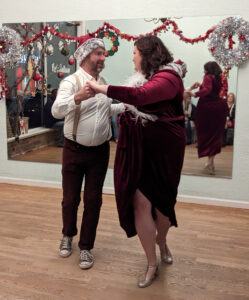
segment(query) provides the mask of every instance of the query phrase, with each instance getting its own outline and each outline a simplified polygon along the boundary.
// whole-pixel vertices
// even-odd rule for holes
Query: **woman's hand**
[[[191,87],[190,90],[196,89],[196,88],[200,87],[201,84],[199,82],[195,82]]]
[[[106,95],[107,93],[108,85],[101,85],[96,82],[98,81],[93,80],[88,82],[87,81],[86,85],[88,88],[92,90],[95,94],[100,93],[102,93]]]
[[[100,86],[97,81],[93,80],[89,81],[86,83],[86,86],[90,89],[96,94],[100,92],[99,89]]]

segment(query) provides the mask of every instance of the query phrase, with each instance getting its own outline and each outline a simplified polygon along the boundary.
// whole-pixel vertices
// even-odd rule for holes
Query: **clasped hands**
[[[75,94],[74,98],[75,102],[77,105],[81,103],[81,101],[83,101],[95,96],[95,95],[101,91],[99,91],[99,87],[100,85],[96,82],[98,81],[93,80],[88,82]]]
[[[184,91],[184,97],[183,95],[184,99],[185,99],[189,97],[195,97],[195,93],[192,92],[192,90],[197,88],[200,87],[201,84],[199,82],[195,82],[189,89],[185,90]]]

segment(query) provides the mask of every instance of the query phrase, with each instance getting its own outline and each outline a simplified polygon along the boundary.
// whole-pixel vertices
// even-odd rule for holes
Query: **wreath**
[[[213,32],[210,36],[210,41],[208,46],[209,50],[216,60],[220,63],[226,68],[230,68],[235,65],[236,66],[240,65],[241,63],[249,58],[249,23],[240,17],[231,17],[224,20],[218,24]],[[238,38],[238,46],[233,50],[233,46],[235,43],[232,38],[236,34]],[[228,41],[228,47],[225,45]]]
[[[21,44],[21,38],[19,34],[14,30],[5,26],[1,28],[0,29],[0,68],[13,68],[20,61],[22,56],[23,48]]]
[[[106,49],[105,55],[106,57],[111,56],[113,56],[118,50],[119,43],[118,36],[113,32],[109,30],[107,30],[99,33],[98,36],[99,38],[103,39],[105,38],[109,40],[111,44],[111,46],[107,51]]]

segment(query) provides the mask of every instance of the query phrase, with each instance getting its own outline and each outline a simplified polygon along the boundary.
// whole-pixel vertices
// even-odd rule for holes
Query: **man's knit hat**
[[[187,70],[187,66],[186,63],[179,59],[173,63],[180,65],[182,69],[183,70]]]
[[[77,61],[80,66],[82,62],[94,49],[100,47],[104,49],[105,49],[105,45],[102,39],[96,38],[89,34],[86,35],[81,37],[79,41],[79,46],[76,51],[75,50],[74,56]]]

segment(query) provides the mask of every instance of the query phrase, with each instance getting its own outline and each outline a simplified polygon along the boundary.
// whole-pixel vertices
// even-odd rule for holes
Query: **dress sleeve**
[[[213,84],[212,83],[212,76],[210,75],[206,75],[203,80],[201,87],[201,89],[197,92],[195,93],[196,97],[203,97],[211,93],[212,91]]]
[[[145,84],[141,87],[138,88],[132,87],[114,86],[110,85],[107,91],[107,95],[112,98],[117,99],[125,103],[130,104],[137,106],[141,106],[158,102],[171,99],[175,97],[179,90],[178,78],[174,75],[162,72],[154,75],[151,80],[150,80]]]

